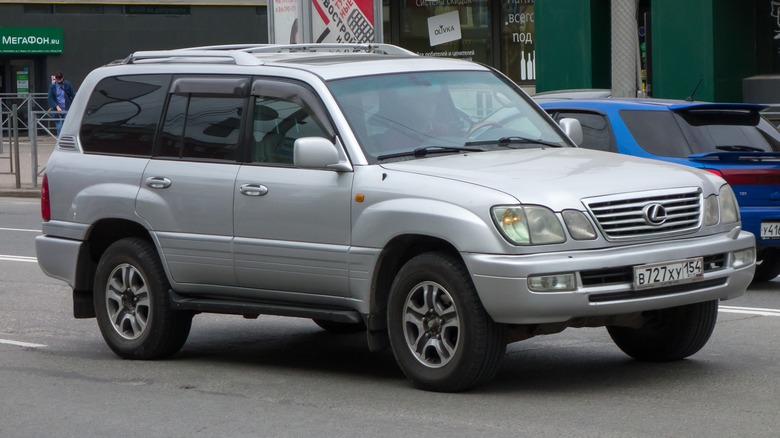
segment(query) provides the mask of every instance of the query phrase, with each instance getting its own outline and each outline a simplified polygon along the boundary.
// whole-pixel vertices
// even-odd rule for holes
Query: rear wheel
[[[168,294],[170,287],[159,258],[153,246],[147,241],[136,238],[127,238],[112,244],[103,255],[98,263],[94,286],[94,301],[96,317],[102,334],[107,344],[118,356],[129,359],[154,359],[166,357],[180,350],[187,338],[191,327],[192,313],[171,309]]]
[[[608,326],[607,329],[612,339],[621,350],[635,359],[652,362],[663,362],[679,360],[695,354],[707,343],[714,329],[718,311],[718,300],[647,312],[648,320],[643,327],[639,328]]]
[[[757,255],[756,268],[752,282],[765,282],[770,281],[780,275],[780,251],[778,251],[774,248],[768,248],[758,252]]]
[[[391,346],[399,366],[408,378],[418,387],[431,391],[454,392],[468,390],[492,379],[498,369],[505,352],[505,326],[494,322],[483,308],[467,270],[460,261],[451,256],[441,253],[424,253],[413,258],[404,265],[397,275],[391,288],[388,310],[388,329]]]

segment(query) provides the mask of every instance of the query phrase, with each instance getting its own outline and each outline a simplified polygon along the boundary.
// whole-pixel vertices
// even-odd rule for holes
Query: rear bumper
[[[756,239],[756,245],[758,249],[769,247],[780,247],[780,238],[770,239],[761,239],[761,222],[780,222],[780,201],[777,206],[773,208],[767,207],[740,207],[740,213],[743,229],[754,234]]]
[[[511,256],[482,254],[463,254],[484,307],[494,320],[501,323],[530,324],[561,322],[583,317],[616,315],[665,308],[718,299],[731,299],[742,295],[752,279],[755,267],[754,262],[736,269],[732,265],[735,252],[754,248],[754,236],[743,231],[729,237],[724,234],[697,238],[586,251]],[[633,266],[703,256],[716,257],[720,262],[710,264],[701,281],[650,289],[634,290],[631,273]],[[534,292],[529,289],[527,278],[532,275],[574,272],[578,283],[575,290],[563,292]],[[629,272],[628,276],[615,281],[596,284],[583,284],[583,273],[622,270]]]
[[[81,248],[84,242],[82,241],[52,237],[47,235],[38,235],[35,240],[36,252],[38,263],[43,272],[50,276],[67,282],[72,288],[76,289],[78,260],[80,259]]]

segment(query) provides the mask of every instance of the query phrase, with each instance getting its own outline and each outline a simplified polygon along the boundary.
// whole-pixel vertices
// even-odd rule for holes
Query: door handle
[[[162,189],[167,188],[171,186],[172,182],[169,178],[163,177],[150,177],[145,180],[145,184],[149,187],[155,189]]]
[[[242,194],[248,196],[262,196],[268,193],[268,188],[261,184],[242,184],[239,189]]]

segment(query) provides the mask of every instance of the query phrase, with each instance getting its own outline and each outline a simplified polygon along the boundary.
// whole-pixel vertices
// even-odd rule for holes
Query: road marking
[[[0,253],[0,260],[5,261],[13,261],[26,262],[37,263],[37,258],[35,257],[22,256],[2,255]]]
[[[34,348],[38,348],[47,347],[46,345],[40,344],[31,343],[15,341],[3,339],[0,339],[0,344],[7,344],[16,346]]]
[[[756,308],[746,307],[724,306],[719,306],[719,311],[729,313],[748,314],[764,316],[776,316],[780,317],[780,310],[776,309]]]
[[[4,228],[0,227],[0,231],[12,231],[27,232],[42,233],[42,231],[41,230],[27,229],[7,228]]]

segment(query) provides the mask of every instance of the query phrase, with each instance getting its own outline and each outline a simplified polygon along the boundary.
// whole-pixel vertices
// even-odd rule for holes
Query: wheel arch
[[[110,245],[124,238],[133,237],[141,238],[152,242],[149,232],[139,223],[124,219],[111,218],[100,220],[91,226],[86,235],[84,243],[79,254],[76,273],[76,279],[73,291],[74,318],[91,318],[95,317],[93,302],[93,287],[98,262],[103,254]]]
[[[389,241],[380,254],[377,262],[372,281],[372,287],[370,299],[370,313],[367,319],[368,324],[369,346],[373,352],[390,346],[387,336],[387,319],[386,315],[391,286],[398,272],[405,263],[417,255],[427,252],[444,252],[463,262],[462,257],[454,245],[444,239],[425,235],[407,234],[398,236]]]

